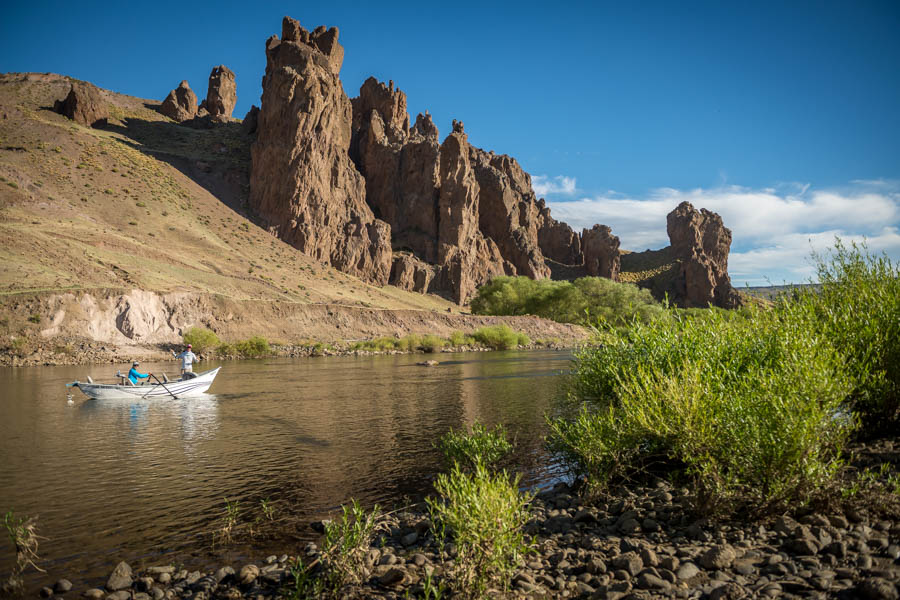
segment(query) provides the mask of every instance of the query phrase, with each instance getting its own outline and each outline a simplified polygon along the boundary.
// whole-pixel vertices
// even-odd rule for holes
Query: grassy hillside
[[[191,291],[220,294],[237,300],[260,299],[307,303],[336,303],[360,306],[445,310],[453,305],[440,297],[408,293],[390,286],[374,287],[319,263],[278,240],[247,218],[246,205],[250,139],[241,134],[239,120],[209,129],[195,129],[172,122],[155,111],[158,102],[102,91],[113,118],[104,130],[85,128],[52,111],[53,101],[66,97],[70,80],[57,75],[9,74],[0,76],[0,297],[27,293],[72,290],[135,288],[162,292]]]

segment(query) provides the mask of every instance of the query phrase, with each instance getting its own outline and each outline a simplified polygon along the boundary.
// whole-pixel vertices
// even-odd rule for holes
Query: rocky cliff
[[[258,135],[253,145],[250,205],[275,234],[307,254],[354,275],[381,284],[389,282],[408,290],[442,292],[461,304],[467,302],[479,286],[499,275],[522,275],[537,279],[551,276],[547,258],[571,271],[618,280],[621,264],[619,240],[605,224],[579,232],[553,218],[543,199],[536,198],[530,177],[514,158],[471,146],[462,123],[455,120],[443,141],[429,113],[419,114],[411,126],[406,94],[390,80],[386,85],[371,77],[362,84],[358,97],[348,100],[339,78],[343,55],[336,28],[307,31],[296,21],[285,16],[281,40],[275,35],[266,42],[267,63],[261,109],[247,118],[246,133]],[[671,292],[687,306],[735,306],[740,302],[727,277],[727,256],[731,234],[711,212],[693,214],[680,207],[669,217],[669,229],[680,270],[680,285]]]
[[[732,238],[730,230],[724,226],[722,219],[718,214],[704,209],[697,211],[690,203],[685,201],[667,215],[667,229],[673,257],[681,262],[675,281],[675,294],[680,303],[687,307],[705,307],[710,304],[724,308],[735,308],[741,305],[740,296],[731,285],[727,269],[728,257]]]
[[[343,56],[337,28],[320,27],[309,33],[295,20],[284,17],[281,39],[273,35],[266,43],[267,66],[263,82],[262,101],[257,123],[257,137],[252,147],[250,207],[268,224],[271,231],[303,252],[339,269],[369,281],[384,284],[388,282],[391,266],[390,226],[375,217],[365,200],[365,181],[350,159],[348,153],[351,136],[352,108],[339,79]]]

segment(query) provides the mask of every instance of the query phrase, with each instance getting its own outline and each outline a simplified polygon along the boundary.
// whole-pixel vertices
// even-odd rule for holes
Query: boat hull
[[[203,373],[192,379],[171,381],[160,384],[155,383],[135,386],[125,385],[99,384],[78,382],[73,385],[90,398],[103,399],[171,398],[174,396],[179,398],[199,396],[207,392],[221,367]]]

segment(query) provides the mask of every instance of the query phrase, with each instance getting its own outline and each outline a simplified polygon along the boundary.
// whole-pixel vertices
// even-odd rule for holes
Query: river
[[[543,447],[544,417],[559,394],[560,373],[570,369],[570,353],[557,351],[529,351],[298,359],[275,359],[201,364],[203,368],[224,366],[207,396],[190,400],[100,401],[87,399],[76,389],[69,404],[64,383],[90,375],[96,381],[110,381],[118,365],[0,368],[0,511],[38,517],[41,563],[49,575],[27,574],[28,588],[66,576],[80,588],[102,584],[118,560],[126,560],[134,567],[172,562],[199,569],[256,559],[270,552],[289,552],[315,536],[308,523],[334,513],[338,506],[355,497],[365,506],[395,507],[423,498],[443,464],[433,444],[445,431],[475,423],[504,424],[517,445],[513,466],[524,474],[524,486],[550,481],[555,473]],[[226,501],[238,512],[230,543],[223,535]],[[0,556],[0,576],[5,577],[13,565],[12,546],[4,540]],[[141,364],[142,371],[174,374],[174,362]],[[415,365],[428,357],[442,362],[433,368]],[[272,512],[263,511],[264,499]]]

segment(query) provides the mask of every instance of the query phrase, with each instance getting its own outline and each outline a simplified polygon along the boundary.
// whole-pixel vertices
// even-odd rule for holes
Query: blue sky
[[[265,38],[280,31],[281,17],[288,13],[310,29],[320,24],[339,27],[346,54],[341,78],[351,98],[368,75],[394,82],[408,94],[411,116],[428,109],[444,135],[454,118],[464,121],[472,144],[515,156],[534,177],[536,190],[549,201],[555,216],[578,228],[600,222],[610,225],[628,250],[666,246],[665,216],[682,198],[720,213],[735,235],[729,269],[736,284],[805,280],[810,274],[807,254],[828,245],[836,235],[851,239],[867,237],[870,247],[900,259],[900,4],[896,2],[647,2],[496,3],[482,2],[434,3],[233,3],[83,3],[37,2],[8,5],[0,27],[0,71],[53,71],[84,79],[119,92],[160,100],[184,78],[202,98],[210,68],[225,63],[237,74],[239,118],[260,97]]]

